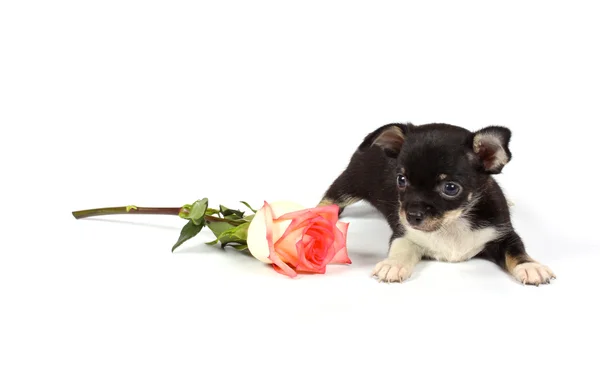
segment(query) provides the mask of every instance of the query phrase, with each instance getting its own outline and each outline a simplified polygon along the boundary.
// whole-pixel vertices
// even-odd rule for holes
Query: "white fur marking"
[[[555,274],[551,271],[549,267],[543,265],[535,262],[528,262],[517,265],[513,270],[512,273],[515,278],[520,282],[524,284],[534,285],[545,284],[550,282],[550,280],[556,278]]]
[[[466,218],[457,218],[450,223],[445,225],[439,230],[432,232],[425,232],[414,229],[409,226],[405,225],[406,231],[406,238],[423,248],[423,254],[440,261],[457,262],[468,260],[480,252],[488,242],[492,241],[499,237],[500,232],[494,228],[489,227],[482,229],[472,230]]]
[[[421,258],[421,252],[419,247],[405,238],[396,238],[391,244],[388,258],[378,263],[372,271],[372,276],[375,276],[381,282],[402,282],[410,277],[415,266]]]

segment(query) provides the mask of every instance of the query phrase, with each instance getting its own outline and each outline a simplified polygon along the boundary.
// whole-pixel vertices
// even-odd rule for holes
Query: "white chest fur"
[[[486,243],[497,238],[500,234],[496,229],[488,227],[488,228],[474,230],[470,229],[468,223],[465,219],[459,218],[443,228],[434,232],[423,232],[407,227],[405,237],[422,248],[423,254],[440,261],[458,262],[470,259],[482,250]]]

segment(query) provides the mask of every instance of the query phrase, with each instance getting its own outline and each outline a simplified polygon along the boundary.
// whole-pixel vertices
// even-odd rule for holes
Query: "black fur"
[[[340,206],[340,215],[349,202],[366,201],[383,214],[393,232],[390,241],[403,236],[406,230],[399,216],[401,208],[416,225],[424,220],[432,225],[450,211],[468,207],[468,222],[474,230],[491,226],[501,230],[503,235],[485,246],[476,256],[491,260],[507,271],[521,263],[532,261],[526,252],[523,242],[512,226],[508,204],[502,191],[493,176],[501,172],[505,164],[513,158],[509,148],[511,133],[507,127],[489,126],[475,133],[454,125],[436,123],[417,126],[408,124],[388,124],[380,127],[366,136],[353,155],[345,171],[330,185],[323,198],[322,203],[333,203]],[[460,193],[454,198],[441,193],[448,182],[460,186]],[[406,187],[398,187],[398,175],[403,175],[408,182]],[[475,139],[493,140],[492,141],[474,146]],[[447,175],[442,181],[440,175]]]

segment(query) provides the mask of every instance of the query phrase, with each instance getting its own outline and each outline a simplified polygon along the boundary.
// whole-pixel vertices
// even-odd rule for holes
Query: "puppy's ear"
[[[508,146],[511,138],[511,132],[508,128],[500,126],[488,126],[474,133],[472,140],[472,148],[475,155],[484,171],[490,174],[496,174],[500,173],[505,165],[511,160],[512,156]]]
[[[380,127],[365,137],[358,149],[362,151],[371,147],[379,147],[384,150],[387,156],[394,158],[397,157],[404,142],[409,130],[413,125],[409,123],[405,124],[392,123]]]

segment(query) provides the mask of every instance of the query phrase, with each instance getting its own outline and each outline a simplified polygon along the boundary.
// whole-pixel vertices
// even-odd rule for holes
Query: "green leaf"
[[[243,218],[244,212],[243,212],[239,210],[234,210],[226,207],[222,205],[220,205],[220,210],[221,214],[225,217],[232,215],[238,216],[236,218],[240,219]]]
[[[244,240],[232,234],[224,232],[224,233],[219,236],[218,241],[221,242],[221,247],[224,248],[224,246],[230,243],[241,243],[241,241],[245,241]]]
[[[189,221],[182,229],[178,240],[172,248],[172,252],[183,243],[192,238],[200,232],[204,225],[204,219],[202,218],[199,225],[196,225],[193,221]]]
[[[236,239],[246,240],[248,235],[248,230],[250,223],[246,222],[244,222],[244,223],[227,230],[221,233],[220,237],[219,235],[219,239],[222,243],[221,238],[225,236],[229,236]]]
[[[211,208],[207,208],[206,211],[206,215],[214,215],[219,213],[220,211],[216,209]]]
[[[244,217],[244,219],[246,222],[250,222],[254,219],[255,215],[253,214],[254,215],[249,215]]]
[[[189,217],[196,225],[200,225],[200,220],[203,220],[206,211],[208,206],[208,199],[204,198],[193,203],[189,216]]]
[[[238,237],[242,239],[246,240],[248,236],[248,231],[250,224],[251,223],[246,222],[236,227],[235,234]]]
[[[189,219],[189,215],[192,205],[188,204],[184,204],[180,210],[178,216],[184,219]]]
[[[200,218],[203,217],[208,209],[208,198],[203,198],[205,199],[198,200],[192,204],[187,204],[183,205],[180,211],[178,216],[184,219],[191,219],[195,221],[197,226]]]
[[[240,201],[240,203],[244,204],[247,207],[252,211],[255,213],[258,211],[254,209],[248,204],[248,203],[244,201]]]
[[[207,242],[204,244],[210,245],[214,245],[218,243],[218,239],[215,239],[215,240],[208,242]]]
[[[245,241],[241,241],[240,243],[235,242],[231,242],[224,244],[221,245],[222,250],[223,249],[227,246],[229,246],[235,248],[235,249],[241,251],[249,249]]]
[[[243,245],[246,245],[247,240],[249,223],[245,222],[237,226],[233,226],[230,228],[221,232],[217,237],[216,241],[221,242],[221,249],[228,245],[232,243]],[[217,243],[213,241],[213,244]]]
[[[206,224],[209,228],[217,238],[224,232],[233,228],[235,228],[235,226],[231,224],[224,222],[220,222],[210,221]]]

